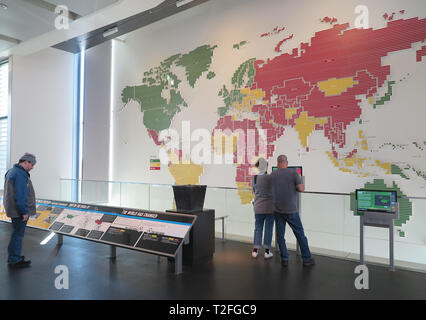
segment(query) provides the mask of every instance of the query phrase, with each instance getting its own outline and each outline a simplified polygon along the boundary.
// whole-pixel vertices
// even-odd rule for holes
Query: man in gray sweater
[[[5,176],[4,193],[3,200],[4,206],[7,216],[11,219],[13,231],[11,237],[8,247],[8,263],[11,268],[20,268],[27,267],[31,264],[31,260],[25,260],[25,256],[21,256],[22,247],[22,243],[26,226],[29,216],[36,214],[35,192],[30,178],[29,171],[32,170],[36,162],[35,156],[31,154],[27,153],[20,158],[19,163],[15,164],[12,168],[8,170]]]

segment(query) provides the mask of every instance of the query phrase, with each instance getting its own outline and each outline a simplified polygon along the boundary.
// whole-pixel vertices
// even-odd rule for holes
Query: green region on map
[[[233,49],[237,49],[238,50],[243,46],[249,42],[246,41],[242,41],[233,45]]]
[[[215,77],[217,75],[213,72],[211,71],[206,75],[208,76],[206,76],[208,80],[209,80]]]
[[[407,176],[403,173],[403,169],[400,167],[394,164],[391,164],[391,174],[395,174],[399,175],[403,178],[409,180],[409,177]]]
[[[200,77],[202,73],[208,70],[211,64],[212,60],[213,52],[216,46],[203,45],[188,53],[181,56],[175,65],[184,67],[186,69],[186,73],[187,79],[191,87],[194,87],[195,83]]]
[[[390,101],[390,99],[392,95],[392,87],[395,83],[395,81],[389,81],[388,84],[388,90],[386,94],[382,97],[375,103],[374,102],[373,108],[375,108],[379,105],[384,105],[384,103]]]
[[[222,97],[225,104],[225,106],[218,108],[218,115],[222,116],[226,115],[232,105],[236,102],[241,103],[243,99],[243,95],[240,89],[245,87],[249,87],[253,84],[255,73],[254,61],[257,59],[253,58],[246,61],[240,65],[234,73],[232,79],[232,85],[233,89],[228,90],[225,85],[219,90],[218,96]]]
[[[185,70],[188,83],[193,87],[202,74],[208,70],[212,61],[213,50],[218,46],[203,45],[186,54],[176,54],[162,61],[159,66],[146,71],[142,80],[142,85],[132,86],[125,87],[121,92],[122,102],[127,103],[132,100],[137,102],[143,115],[143,122],[147,129],[153,130],[157,132],[169,128],[173,117],[184,108],[188,107],[180,92],[178,87],[182,80],[172,71],[173,67],[182,66]],[[208,79],[214,78],[215,73],[211,71],[206,75]]]

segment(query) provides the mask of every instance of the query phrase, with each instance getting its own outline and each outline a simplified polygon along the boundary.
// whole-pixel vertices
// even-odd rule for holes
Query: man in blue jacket
[[[5,176],[5,180],[3,200],[4,206],[7,216],[11,218],[13,230],[8,248],[8,263],[10,267],[17,268],[21,268],[30,266],[31,260],[25,260],[25,256],[21,256],[22,247],[22,243],[26,226],[29,216],[36,214],[35,192],[31,181],[29,171],[32,170],[36,163],[36,159],[34,155],[27,153],[19,159],[19,163],[15,164],[12,168],[8,170]]]

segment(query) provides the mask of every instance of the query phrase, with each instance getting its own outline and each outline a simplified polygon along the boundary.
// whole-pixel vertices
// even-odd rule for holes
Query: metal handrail
[[[160,184],[156,183],[134,182],[119,181],[99,180],[94,180],[90,179],[84,180],[76,179],[60,178],[61,181],[65,181],[86,182],[112,183],[123,184],[135,184],[140,185],[163,186],[167,186],[171,187],[175,185],[172,184]],[[351,196],[351,193],[324,192],[314,191],[310,191],[306,190],[302,193],[313,194],[332,195]],[[238,188],[234,187],[214,186],[207,186],[207,188],[212,189],[235,190],[252,190],[252,188]],[[411,196],[407,196],[402,198],[415,199],[426,200],[426,197]]]

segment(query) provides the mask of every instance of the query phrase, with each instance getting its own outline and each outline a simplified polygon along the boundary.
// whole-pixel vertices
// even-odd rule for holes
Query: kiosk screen
[[[397,194],[396,191],[385,191],[371,190],[357,189],[356,194],[357,208],[358,212],[362,212],[375,211],[384,212],[393,214],[396,213]]]
[[[302,173],[302,167],[300,166],[289,166],[286,168],[292,168],[297,170],[300,176],[304,175]],[[278,167],[274,166],[272,168],[272,172],[278,170]]]

